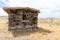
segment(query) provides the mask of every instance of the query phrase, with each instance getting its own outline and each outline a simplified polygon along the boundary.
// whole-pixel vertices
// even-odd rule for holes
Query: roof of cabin
[[[41,12],[37,9],[28,7],[5,7],[2,9],[8,13],[10,13],[10,9],[13,10],[18,10],[16,9],[27,11],[35,13],[39,13]]]

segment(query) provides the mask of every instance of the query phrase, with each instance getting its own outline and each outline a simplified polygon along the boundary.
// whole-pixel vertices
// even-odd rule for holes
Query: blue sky
[[[41,18],[60,18],[60,0],[0,0],[0,16],[8,16],[8,14],[1,8],[6,7],[31,7],[39,9],[41,12],[42,13],[39,13],[38,17]]]

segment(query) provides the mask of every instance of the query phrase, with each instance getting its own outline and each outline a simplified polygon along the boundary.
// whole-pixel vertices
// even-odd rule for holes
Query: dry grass
[[[24,35],[22,34],[17,37],[14,37],[11,31],[10,33],[8,30],[8,19],[6,18],[0,18],[0,39],[3,40],[10,40],[8,39],[13,40],[60,40],[60,19],[53,19],[52,23],[50,19],[39,19],[38,21],[38,25],[37,25],[40,29],[38,31],[32,32],[29,33],[29,32],[24,33]],[[48,32],[52,31],[51,32],[51,33]],[[17,34],[18,34],[18,33],[17,32]],[[28,33],[28,34],[27,35],[27,33]]]

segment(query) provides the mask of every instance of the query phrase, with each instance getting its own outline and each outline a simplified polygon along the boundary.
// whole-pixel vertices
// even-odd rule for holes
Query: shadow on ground
[[[37,28],[33,28],[21,29],[18,31],[16,31],[12,32],[13,36],[16,37],[21,36],[25,36],[29,35],[33,33],[40,32],[38,33],[42,33],[46,35],[52,32],[53,31],[51,31],[41,28],[35,27]]]

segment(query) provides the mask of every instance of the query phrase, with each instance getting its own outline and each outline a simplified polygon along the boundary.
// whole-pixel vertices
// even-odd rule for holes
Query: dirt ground
[[[17,37],[13,36],[13,33],[9,31],[8,30],[8,19],[6,18],[0,18],[0,40],[60,40],[60,19],[52,19],[54,20],[48,19],[38,19],[38,25],[37,25],[39,28],[39,30],[37,30],[33,29],[36,31],[30,32],[25,32],[21,34],[20,33],[18,34],[18,32],[16,33],[18,36]]]

